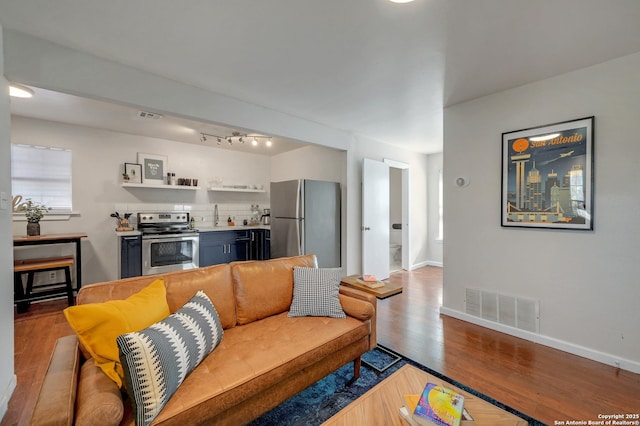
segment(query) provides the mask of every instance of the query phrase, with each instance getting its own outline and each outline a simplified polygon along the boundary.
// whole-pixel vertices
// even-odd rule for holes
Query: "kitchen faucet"
[[[219,219],[218,206],[219,205],[215,204],[214,209],[214,226],[216,226],[217,227],[219,223]]]

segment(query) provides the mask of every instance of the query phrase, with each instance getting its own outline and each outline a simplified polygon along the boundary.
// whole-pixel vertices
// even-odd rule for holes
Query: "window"
[[[443,222],[443,174],[442,170],[439,171],[438,194],[438,215],[439,219],[438,228],[438,240],[443,240],[443,233],[444,229]]]
[[[51,208],[50,214],[70,214],[72,210],[72,154],[71,150],[59,148],[25,145],[12,144],[11,149],[12,185],[12,192],[14,196],[21,195],[23,202],[29,198],[36,202],[42,203]]]

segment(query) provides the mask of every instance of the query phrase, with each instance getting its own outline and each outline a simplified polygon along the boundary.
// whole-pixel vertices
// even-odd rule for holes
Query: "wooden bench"
[[[70,306],[74,305],[74,298],[71,277],[71,268],[74,264],[74,257],[57,257],[55,258],[48,258],[19,260],[14,262],[14,298],[19,314],[28,311],[31,302],[36,301],[49,299],[66,295]],[[63,270],[65,275],[64,281],[55,283],[43,284],[34,286],[34,281],[35,273],[42,272],[55,271],[58,270]],[[23,289],[23,282],[22,275],[27,274],[26,290]]]

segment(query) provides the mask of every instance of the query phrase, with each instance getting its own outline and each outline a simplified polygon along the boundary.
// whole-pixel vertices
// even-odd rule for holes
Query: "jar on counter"
[[[251,225],[255,225],[259,224],[261,217],[260,208],[259,210],[259,205],[255,204],[257,205],[251,205]]]

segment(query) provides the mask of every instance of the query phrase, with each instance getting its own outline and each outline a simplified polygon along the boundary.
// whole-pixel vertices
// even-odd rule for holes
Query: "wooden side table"
[[[365,285],[359,283],[358,279],[361,275],[351,275],[341,279],[341,285],[349,287],[358,289],[374,295],[378,298],[385,298],[402,292],[402,286],[383,281],[385,285],[383,287],[375,288],[370,288]]]

